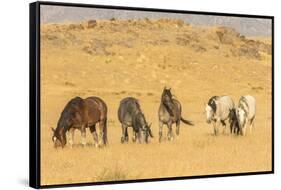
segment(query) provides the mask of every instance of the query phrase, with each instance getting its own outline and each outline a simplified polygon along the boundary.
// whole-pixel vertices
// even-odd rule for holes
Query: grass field
[[[133,21],[111,21],[101,20],[94,26],[88,27],[87,23],[65,24],[45,24],[41,28],[41,185],[87,182],[184,176],[258,171],[268,171],[272,169],[271,160],[272,121],[271,104],[271,39],[251,37],[251,41],[228,28],[206,27],[198,27],[182,23],[180,20],[146,20]],[[92,146],[93,140],[91,134],[87,131],[87,147],[80,146],[81,136],[79,131],[75,132],[74,148],[55,149],[51,140],[52,134],[50,127],[56,127],[60,114],[69,100],[77,95],[83,98],[90,96],[100,96],[108,105],[108,135],[109,143],[106,148],[98,149]],[[243,137],[220,133],[218,137],[212,136],[213,128],[205,122],[204,105],[212,95],[230,95],[237,103],[241,95],[252,94],[257,99],[257,114],[253,134]],[[128,96],[132,96],[139,99],[143,111],[148,121],[152,123],[152,131],[155,137],[151,139],[149,144],[134,144],[131,140],[133,131],[129,130],[130,143],[126,144],[120,144],[121,128],[117,118],[117,110],[121,99]],[[183,117],[191,120],[195,123],[193,127],[181,124],[180,137],[171,142],[158,143],[158,110],[161,93],[165,85],[172,87],[172,92],[182,104],[183,110]],[[164,136],[167,131],[165,127]]]

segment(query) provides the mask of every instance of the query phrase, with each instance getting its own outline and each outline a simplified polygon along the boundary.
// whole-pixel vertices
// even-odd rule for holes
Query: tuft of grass
[[[117,166],[112,169],[113,168],[104,168],[96,177],[97,181],[113,181],[124,180],[128,179],[128,174],[127,172],[123,170],[119,167],[118,168]]]

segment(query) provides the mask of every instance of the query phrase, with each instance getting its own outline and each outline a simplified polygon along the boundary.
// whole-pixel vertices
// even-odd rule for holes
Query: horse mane
[[[220,97],[218,96],[214,96],[210,98],[208,102],[208,105],[212,108],[215,113],[217,109],[217,107],[215,101],[216,100]]]
[[[249,106],[247,102],[247,99],[243,96],[242,96],[239,101],[239,105],[238,106],[245,111],[246,115],[248,115]]]
[[[170,115],[173,116],[174,116],[173,110],[172,106],[174,105],[173,100],[173,96],[171,92],[171,89],[166,89],[166,87],[165,87],[162,93],[161,100],[161,102],[167,110]],[[164,101],[164,97],[166,94],[169,98],[169,102]]]
[[[68,119],[72,120],[75,115],[76,111],[77,111],[83,106],[84,102],[84,100],[83,99],[79,97],[74,97],[76,98],[71,99],[67,104],[62,112],[58,123],[57,128],[61,128],[66,127],[67,123],[66,123]],[[68,125],[67,127],[69,127]]]
[[[135,103],[137,108],[140,110],[141,110],[141,106],[140,105],[139,100],[135,99]]]
[[[147,123],[147,122],[143,112],[142,112],[139,101],[136,99],[134,99],[134,102],[137,109],[135,111],[133,115],[133,122],[135,126],[137,125],[141,125],[140,127],[142,127],[142,124],[140,123],[139,122],[139,118],[142,117],[146,125]]]

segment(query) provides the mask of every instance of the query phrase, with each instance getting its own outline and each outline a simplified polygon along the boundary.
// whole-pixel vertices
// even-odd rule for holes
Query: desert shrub
[[[83,30],[84,28],[85,27],[81,24],[71,24],[68,26],[68,30]]]
[[[117,167],[111,168],[104,168],[96,177],[97,181],[113,181],[124,180],[128,179],[128,173],[123,170],[120,168],[116,166]]]
[[[97,26],[97,21],[95,20],[89,20],[87,24],[88,29],[89,28],[93,28]]]
[[[234,41],[238,39],[236,38],[240,38],[240,34],[233,29],[231,28],[223,27],[219,27],[216,32],[216,34],[220,42],[220,43],[227,44],[233,44]]]

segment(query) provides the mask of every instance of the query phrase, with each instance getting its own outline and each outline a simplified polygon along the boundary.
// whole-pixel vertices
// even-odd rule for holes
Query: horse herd
[[[53,132],[52,139],[55,147],[63,147],[67,144],[66,133],[69,133],[69,144],[73,146],[74,132],[77,128],[81,131],[82,141],[82,145],[86,145],[86,128],[89,128],[93,136],[95,146],[100,147],[104,146],[108,143],[107,134],[107,105],[100,97],[90,97],[83,99],[79,97],[75,97],[69,101],[62,112],[58,121],[56,129],[52,128]],[[230,133],[238,135],[245,135],[247,126],[248,124],[250,127],[250,133],[255,120],[256,104],[254,97],[249,95],[241,97],[236,108],[234,102],[229,96],[215,96],[211,97],[205,106],[206,122],[208,123],[212,123],[214,128],[214,135],[218,135],[218,129],[220,125],[224,127],[224,133],[227,125],[230,125]],[[148,143],[149,137],[153,138],[153,134],[151,128],[151,122],[150,124],[146,121],[145,116],[137,99],[132,97],[126,97],[120,101],[120,104],[118,110],[118,119],[121,124],[122,128],[121,143],[129,142],[128,127],[132,127],[133,130],[132,141],[142,143]],[[167,138],[169,140],[173,140],[174,136],[172,128],[172,124],[176,124],[176,135],[179,136],[180,130],[180,122],[190,125],[194,125],[191,121],[187,120],[182,117],[182,110],[180,102],[172,95],[171,90],[165,87],[162,93],[160,105],[158,112],[159,126],[159,142],[162,142],[162,136],[163,126],[166,125],[168,129]],[[96,126],[97,122],[99,130],[97,134]]]

